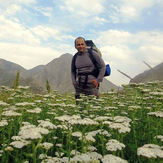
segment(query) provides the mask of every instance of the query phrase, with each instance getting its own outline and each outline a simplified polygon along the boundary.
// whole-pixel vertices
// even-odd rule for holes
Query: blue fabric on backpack
[[[106,67],[105,75],[103,76],[110,76],[111,72],[111,69],[109,64],[107,64]]]

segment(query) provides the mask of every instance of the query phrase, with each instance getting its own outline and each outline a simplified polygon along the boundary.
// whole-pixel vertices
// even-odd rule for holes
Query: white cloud
[[[62,14],[62,15],[59,20],[57,17],[55,17],[55,21],[59,22],[64,26],[65,26],[73,31],[85,30],[85,27],[88,27],[89,25],[93,26],[94,25],[100,25],[106,22],[107,21],[104,16],[103,14],[105,13],[105,8],[104,6],[105,0],[84,0],[81,2],[82,1],[70,0],[62,0],[63,3],[58,5],[59,6],[58,8]]]
[[[15,3],[19,3],[28,5],[31,4],[35,4],[36,2],[36,0],[14,0]]]
[[[79,16],[87,17],[88,16],[94,16],[99,14],[103,12],[104,12],[104,5],[103,7],[104,0],[83,0],[81,1],[83,2],[74,0],[70,0],[68,1],[66,0],[64,1],[65,5],[61,7],[63,8],[61,9],[67,10],[71,13],[75,15],[74,16],[78,17]]]
[[[155,5],[162,5],[163,3],[159,0],[150,0],[146,1],[138,0],[120,0],[118,4],[110,4],[109,18],[115,23],[125,22],[126,23],[133,21],[137,21],[141,19],[142,19],[144,13],[143,12]],[[150,12],[148,11],[147,11],[148,13]]]
[[[138,48],[142,46],[158,46],[162,47],[163,43],[163,33],[158,31],[141,31],[134,34],[126,31],[120,30],[107,30],[109,31],[105,31],[99,32],[99,37],[95,40],[99,45],[100,43],[101,47],[108,45],[108,46],[112,45],[113,46],[118,45],[122,45],[129,46],[127,47],[133,46],[132,49]]]
[[[54,59],[55,58],[59,57],[62,54],[57,51],[51,48],[48,48],[44,47],[21,44],[20,44],[1,43],[0,44],[0,58],[6,59],[7,60],[18,64],[27,69],[30,69],[34,67],[42,64],[44,65],[48,63]]]
[[[38,6],[40,7],[34,7],[35,10],[41,12],[43,15],[51,18],[53,15],[52,16],[53,8],[51,7],[44,7]]]
[[[3,40],[8,40],[10,42],[16,42],[21,43],[23,42],[29,44],[40,44],[40,40],[34,36],[31,32],[31,31],[21,24],[7,19],[4,18],[6,17],[0,16],[0,39]]]
[[[150,46],[148,45],[153,46],[153,45],[162,46],[163,44],[163,32],[156,31],[152,31],[144,32],[146,31],[141,31],[137,33],[136,36],[137,42],[140,42],[141,45],[146,45]]]
[[[96,16],[97,17],[94,17],[92,21],[96,22],[96,24],[102,24],[108,21],[104,18]]]
[[[131,60],[132,63],[132,56],[129,54],[132,52],[127,46],[123,45],[118,45],[120,46],[106,46],[101,48],[102,54],[103,54],[103,58],[105,58],[106,62],[108,59],[108,62],[113,61],[115,62],[115,65],[117,65],[116,62],[119,63],[117,62],[121,62],[121,64],[126,63],[126,61]]]
[[[98,37],[96,41],[101,44],[102,42],[102,45],[115,45],[117,44],[130,42],[130,39],[134,36],[130,33],[125,31],[113,30],[109,30],[107,31],[101,32],[99,37]]]
[[[13,0],[15,1],[11,0],[0,0],[1,7],[3,7],[5,9],[11,5],[16,4],[18,5],[19,4],[27,5],[36,4],[36,0]]]
[[[161,46],[153,46],[147,45],[149,46],[144,46],[140,47],[140,49],[138,51],[140,54],[144,56],[145,61],[147,61],[151,66],[155,66],[159,63],[163,62],[163,54],[162,56],[163,52],[163,47]]]
[[[59,46],[62,47],[59,43],[60,42],[61,44],[65,44],[66,41],[70,39],[70,40],[74,40],[75,38],[68,34],[64,34],[61,32],[65,29],[54,26],[49,27],[46,25],[44,26],[40,25],[33,27],[29,27],[22,24],[19,21],[15,20],[15,21],[7,19],[3,16],[0,16],[0,40],[5,42],[23,44],[37,46],[42,44],[42,46],[46,46],[51,44],[51,47],[53,47],[58,50]],[[66,49],[61,48],[63,49],[60,48],[62,51]],[[49,41],[50,39],[51,43]],[[52,45],[54,44],[55,46]]]
[[[45,40],[47,40],[51,37],[57,40],[61,40],[60,35],[61,37],[61,34],[59,30],[55,29],[45,26],[42,26],[41,25],[31,28],[31,31],[36,35],[42,39]]]
[[[9,15],[14,15],[16,13],[21,11],[21,7],[19,5],[13,4],[9,6],[6,10],[4,14],[4,15],[8,16]]]
[[[22,19],[25,23],[29,18],[31,14],[32,14],[29,8],[27,7],[31,7],[31,8],[36,4],[36,0],[14,0],[14,2],[10,0],[4,0],[6,1],[0,0],[0,15],[4,16],[4,17],[9,19],[12,20],[21,21]],[[2,1],[4,2],[1,2]]]

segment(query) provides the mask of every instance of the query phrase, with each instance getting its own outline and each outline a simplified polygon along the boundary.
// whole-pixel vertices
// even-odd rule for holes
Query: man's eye
[[[85,44],[77,44],[78,46],[83,45]]]

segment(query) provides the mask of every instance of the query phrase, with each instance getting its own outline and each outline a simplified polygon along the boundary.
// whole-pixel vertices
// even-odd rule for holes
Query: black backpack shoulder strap
[[[74,58],[74,65],[76,60],[78,54],[78,53],[79,52],[75,53]]]
[[[92,53],[92,49],[88,49],[89,56],[94,65],[95,67],[97,63]]]

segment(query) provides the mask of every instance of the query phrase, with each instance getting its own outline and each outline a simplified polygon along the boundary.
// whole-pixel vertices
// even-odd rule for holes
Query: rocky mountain
[[[41,93],[46,92],[46,82],[48,79],[51,89],[51,90],[55,90],[61,93],[72,92],[74,91],[71,80],[71,74],[70,69],[71,65],[72,55],[67,53],[68,54],[64,54],[58,58],[55,59],[46,65],[40,65],[29,70],[24,69],[24,68],[17,64],[1,59],[0,60],[0,86],[2,85],[11,86],[13,85],[13,81],[15,80],[17,72],[19,71],[20,75],[20,85],[29,86],[30,86],[33,91],[37,93]],[[105,92],[109,91],[112,89],[117,89],[117,86],[112,83],[106,79],[104,78],[103,83],[102,81],[100,91]]]
[[[150,70],[147,70],[144,72],[140,74],[139,74],[132,79],[131,78],[130,83],[145,83],[150,81],[154,81],[158,80],[163,81],[163,62],[153,68],[149,69]]]
[[[0,85],[6,85],[10,86],[12,85],[17,73],[19,71],[23,74],[25,75],[23,76],[28,76],[28,71],[19,65],[5,60],[4,59],[0,59]]]

